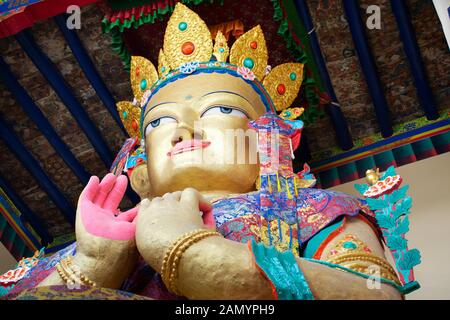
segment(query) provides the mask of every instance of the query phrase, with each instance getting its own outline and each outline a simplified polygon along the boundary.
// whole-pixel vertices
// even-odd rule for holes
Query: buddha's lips
[[[191,151],[208,147],[211,143],[210,141],[200,140],[185,140],[187,141],[182,141],[177,143],[167,154],[167,156],[171,157],[177,154],[179,154],[185,152]]]

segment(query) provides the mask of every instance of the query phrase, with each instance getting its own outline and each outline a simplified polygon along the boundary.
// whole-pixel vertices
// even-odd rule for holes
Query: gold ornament
[[[326,259],[326,261],[331,263],[340,265],[346,268],[360,272],[371,276],[377,271],[379,271],[381,277],[396,282],[397,284],[401,284],[395,270],[389,263],[386,259],[380,257],[372,253],[358,252],[347,252],[332,256],[331,258]]]
[[[271,97],[278,112],[281,111],[289,107],[293,102],[297,96],[303,80],[303,64],[299,63],[286,63],[273,68],[271,71],[266,77],[263,82],[265,88]]]
[[[148,90],[161,78],[165,78],[170,72],[179,68],[183,63],[192,62],[209,62],[213,53],[217,60],[216,67],[220,67],[220,62],[226,62],[228,55],[231,64],[247,68],[252,71],[257,80],[262,81],[273,101],[278,112],[290,106],[299,92],[303,77],[303,65],[298,63],[287,63],[274,68],[266,77],[266,72],[268,57],[268,53],[264,36],[262,30],[259,25],[248,31],[237,39],[230,50],[228,46],[226,38],[219,30],[216,35],[214,47],[209,29],[201,18],[182,3],[178,2],[168,23],[164,37],[163,49],[159,52],[158,70],[146,57],[132,56],[131,65],[130,80],[134,95],[139,104],[143,103]],[[136,116],[139,110],[129,102],[122,101],[117,104],[124,125],[131,137],[140,137],[140,116]]]
[[[335,256],[344,253],[352,252],[353,253],[368,253],[372,252],[370,248],[362,241],[354,235],[350,234],[346,234],[345,236],[336,243],[330,251],[326,259],[331,259]]]
[[[140,104],[143,95],[145,91],[149,90],[153,83],[155,83],[158,79],[158,74],[155,67],[150,61],[143,57],[137,56],[132,56],[131,61],[130,80],[133,92],[136,99]]]
[[[216,36],[213,50],[213,54],[219,62],[226,62],[229,55],[229,49],[226,38],[225,37],[221,31],[219,29]]]
[[[289,109],[284,109],[280,114],[279,116],[283,119],[288,120],[294,120],[301,116],[304,112],[304,108],[287,108]]]
[[[178,2],[175,7],[174,11],[169,21],[165,32],[163,48],[164,54],[171,68],[175,69],[179,68],[182,64],[195,61],[200,62],[206,62],[210,60],[213,46],[211,36],[209,29],[203,20],[199,16],[184,5]]]
[[[137,137],[141,140],[140,126],[140,122],[141,108],[137,106],[133,105],[133,103],[126,101],[121,101],[117,103],[116,102],[116,106],[123,124],[130,137]]]
[[[261,28],[259,25],[245,33],[236,40],[231,49],[230,54],[230,63],[239,66],[243,66],[251,70],[260,82],[265,76],[268,59],[268,53],[264,36]]]
[[[78,267],[73,264],[72,257],[68,256],[68,257],[61,259],[60,263],[56,267],[57,272],[66,285],[73,285],[77,284],[95,287],[97,286],[97,284],[84,275]]]
[[[379,173],[379,168],[376,168],[376,170],[372,169],[367,170],[366,173],[366,181],[367,181],[369,185],[373,185],[377,183],[379,180],[381,176],[380,171]]]
[[[316,183],[317,180],[315,179],[303,179],[299,178],[301,179],[295,179],[295,187],[298,188],[309,188],[313,187]]]
[[[158,63],[158,73],[160,78],[162,78],[166,76],[171,70],[166,58],[162,49],[161,48],[159,52]]]
[[[170,246],[165,255],[163,259],[162,267],[160,273],[162,279],[168,289],[172,292],[180,296],[182,293],[178,291],[177,285],[178,275],[178,266],[180,262],[181,258],[183,254],[189,247],[198,242],[208,237],[215,236],[221,236],[220,232],[203,229],[199,229],[187,233],[181,236]]]

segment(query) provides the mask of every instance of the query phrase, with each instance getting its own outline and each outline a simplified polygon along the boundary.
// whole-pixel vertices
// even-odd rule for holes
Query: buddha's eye
[[[145,132],[145,135],[149,134],[152,130],[160,126],[165,124],[177,122],[176,121],[174,118],[170,117],[162,117],[152,121],[147,124]]]
[[[239,117],[244,118],[248,118],[248,117],[243,111],[227,106],[213,106],[204,111],[201,117],[215,115],[230,115]]]

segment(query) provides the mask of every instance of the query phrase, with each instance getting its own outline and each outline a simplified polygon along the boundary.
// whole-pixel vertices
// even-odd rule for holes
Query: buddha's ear
[[[141,200],[146,199],[144,198],[149,198],[151,193],[150,190],[151,186],[150,185],[147,168],[147,164],[143,163],[134,168],[131,173],[130,178],[131,186],[134,191],[140,196]]]

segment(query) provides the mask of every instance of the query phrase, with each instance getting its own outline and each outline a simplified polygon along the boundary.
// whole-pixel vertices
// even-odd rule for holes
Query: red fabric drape
[[[97,0],[46,0],[25,7],[15,13],[13,12],[9,15],[4,16],[0,21],[0,38],[8,37],[30,27],[35,23],[67,11],[67,6],[74,5],[82,6],[97,2]]]

